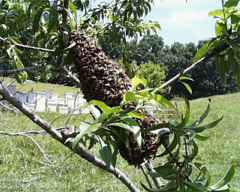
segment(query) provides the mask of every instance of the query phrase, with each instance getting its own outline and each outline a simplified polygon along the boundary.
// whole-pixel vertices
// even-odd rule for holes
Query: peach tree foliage
[[[88,0],[69,0],[65,1],[61,0],[25,0],[27,1],[19,0],[15,1],[11,0],[0,0],[0,36],[8,39],[1,45],[1,63],[9,64],[13,67],[32,66],[37,66],[38,70],[29,74],[32,79],[45,81],[58,79],[61,71],[63,75],[62,65],[70,68],[66,51],[64,51],[68,44],[69,32],[76,30],[85,30],[89,35],[96,36],[109,35],[112,41],[119,43],[126,41],[126,38],[131,38],[135,36],[140,36],[145,33],[152,31],[156,31],[161,26],[156,22],[146,22],[141,18],[151,11],[152,1],[147,0],[137,1],[109,1],[99,4],[90,4]],[[19,49],[16,43],[21,43],[50,49],[54,49],[54,53],[42,52],[38,52],[35,50]],[[22,79],[26,79],[27,74],[23,72],[17,75]],[[8,52],[5,51],[7,48]]]
[[[121,144],[128,145],[130,134],[135,141],[137,145],[141,146],[143,142],[143,135],[163,129],[167,132],[159,132],[161,145],[156,156],[147,159],[155,162],[153,168],[143,171],[147,181],[141,184],[146,191],[180,191],[199,192],[229,191],[229,183],[235,173],[235,163],[230,167],[226,174],[215,184],[211,183],[211,175],[202,162],[194,161],[199,152],[196,140],[204,140],[209,139],[202,135],[203,132],[215,126],[221,121],[222,117],[208,124],[204,124],[204,120],[208,116],[210,109],[209,105],[203,114],[193,122],[190,122],[190,103],[185,100],[185,113],[181,113],[172,103],[157,93],[161,88],[138,90],[139,83],[145,85],[145,80],[135,77],[132,82],[132,89],[125,93],[121,105],[111,107],[100,101],[94,100],[89,103],[98,107],[102,112],[100,117],[93,116],[79,125],[79,133],[74,137],[67,138],[65,142],[69,144],[74,149],[80,144],[88,148],[100,146],[99,155],[106,164],[113,167],[117,166],[117,158]],[[74,45],[68,45],[69,33],[74,30],[82,30],[89,35],[97,37],[103,35],[109,35],[117,43],[127,42],[127,38],[135,37],[151,31],[155,31],[159,28],[159,24],[152,22],[146,22],[141,19],[151,11],[153,0],[117,0],[90,7],[89,1],[73,0],[58,1],[34,0],[20,1],[0,0],[0,25],[1,63],[5,63],[19,69],[29,65],[38,66],[38,61],[41,67],[39,69],[49,73],[50,77],[53,73],[58,74],[56,68],[66,67],[75,71],[70,64],[72,55],[68,53]],[[234,61],[237,57],[234,47],[239,45],[239,31],[240,11],[238,7],[239,0],[229,0],[225,2],[222,0],[222,9],[212,11],[208,14],[216,18],[216,36],[203,45],[196,54],[195,60],[203,60],[213,57],[219,58],[218,70],[223,73],[231,69],[240,81],[239,68]],[[142,130],[138,122],[144,118],[144,114],[140,113],[138,109],[145,109],[152,113],[164,122],[164,127],[154,127],[150,130]],[[167,119],[162,119],[162,114],[156,111],[172,110],[176,115]],[[16,74],[17,79],[22,82],[27,79],[27,73],[22,71]],[[134,108],[126,110],[123,106],[134,104]],[[23,44],[35,46],[33,47],[24,47]],[[46,49],[39,50],[35,47],[41,47]],[[136,168],[142,165],[137,164]],[[81,15],[77,16],[80,11]],[[189,86],[185,86],[190,90]]]
[[[142,132],[137,120],[145,117],[135,109],[140,109],[150,105],[161,110],[168,109],[173,110],[180,115],[165,120],[160,111],[158,115],[165,122],[165,126],[171,131],[161,135],[161,145],[158,153],[154,159],[155,167],[151,170],[147,170],[147,177],[151,179],[146,179],[146,183],[141,183],[143,187],[146,191],[229,191],[229,183],[233,176],[235,171],[235,164],[231,166],[224,177],[215,184],[211,183],[211,175],[204,163],[195,160],[198,154],[198,147],[197,140],[204,141],[210,139],[202,134],[205,131],[214,127],[222,120],[222,117],[208,124],[204,124],[204,120],[208,115],[210,111],[210,104],[200,117],[194,121],[190,121],[190,104],[186,99],[185,104],[185,114],[179,113],[178,109],[169,101],[162,96],[145,90],[138,91],[133,89],[125,94],[122,104],[120,106],[110,107],[101,101],[93,100],[90,103],[101,109],[102,113],[99,118],[93,118],[91,122],[84,122],[80,124],[80,134],[66,142],[72,142],[72,146],[76,146],[78,142],[84,143],[85,147],[92,148],[96,143],[100,145],[99,155],[107,164],[115,166],[117,165],[118,148],[119,140],[125,143],[129,142],[128,137],[129,133],[133,134],[140,146],[143,139],[142,135],[148,133]],[[134,103],[137,107],[129,111],[124,110],[121,106]],[[141,79],[135,78],[133,84],[137,85],[145,81]],[[144,130],[149,132],[161,129],[162,127],[157,126],[149,130]],[[157,178],[161,180],[159,185],[154,186],[154,182]],[[142,165],[134,165],[137,167]]]

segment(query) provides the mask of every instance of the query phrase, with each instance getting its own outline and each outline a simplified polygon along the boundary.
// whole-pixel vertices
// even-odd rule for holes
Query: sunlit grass
[[[79,93],[81,89],[77,88],[66,86],[56,84],[44,83],[38,82],[34,82],[28,81],[22,84],[17,83],[14,79],[10,78],[4,78],[4,82],[7,84],[12,84],[16,85],[16,87],[17,91],[24,92],[32,92],[30,91],[39,92],[45,92],[56,93],[60,96],[62,96],[66,93]]]

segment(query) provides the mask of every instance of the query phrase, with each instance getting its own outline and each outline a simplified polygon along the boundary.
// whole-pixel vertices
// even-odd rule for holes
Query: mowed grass
[[[18,137],[0,136],[0,191],[9,192],[21,191],[32,192],[39,192],[43,191],[56,192],[70,191],[74,192],[89,191],[101,192],[104,191],[127,191],[125,187],[116,179],[112,176],[99,169],[94,167],[84,160],[75,155],[59,143],[47,136],[34,136],[33,139],[39,143],[51,162],[50,164],[44,157],[39,148],[35,146],[29,137]],[[25,117],[21,115],[16,115],[8,113],[0,113],[0,131],[13,132],[28,130],[41,130]],[[127,167],[127,164],[123,160],[119,160],[119,167],[127,172],[136,182],[140,180],[139,173],[132,167]],[[60,115],[54,114],[41,115],[44,119],[51,120],[55,119],[53,125],[57,127],[62,126],[68,118],[63,116],[57,117]],[[76,116],[67,124],[77,125],[79,122]]]
[[[62,96],[66,93],[74,93],[76,94],[80,92],[80,90],[81,89],[77,88],[66,86],[56,84],[46,83],[36,82],[26,81],[25,83],[21,84],[16,82],[16,80],[12,78],[0,77],[1,80],[2,78],[7,85],[13,84],[17,86],[16,87],[17,91],[24,92],[32,92],[30,91],[39,92],[45,92],[56,93],[60,96]]]
[[[34,145],[31,139],[26,137],[18,137],[0,136],[0,191],[9,192],[21,191],[28,192],[39,192],[43,191],[56,192],[106,192],[127,191],[126,187],[122,185],[119,181],[109,174],[93,166],[84,160],[73,154],[48,136],[34,136],[33,139],[39,143],[51,162],[49,163],[36,145]],[[219,117],[224,114],[224,120],[214,129],[208,131],[204,134],[210,136],[209,140],[205,142],[199,142],[199,155],[197,159],[206,162],[207,166],[210,170],[214,177],[213,180],[217,180],[228,168],[233,161],[240,162],[240,155],[239,151],[240,147],[240,102],[240,93],[221,96],[212,97],[211,111],[206,123]],[[41,130],[36,126],[29,120],[21,114],[4,113],[0,113],[0,131],[13,132],[18,132],[24,130]],[[52,122],[55,127],[63,126],[67,124],[77,125],[81,119],[78,115],[67,122],[68,117],[60,116],[58,119],[59,114],[41,114],[42,117]],[[139,183],[144,180],[140,172],[133,167],[129,167],[125,161],[119,158],[117,164],[119,168],[124,170],[134,182]],[[207,98],[196,100],[191,102],[192,110],[192,119],[196,118],[203,112],[207,105]],[[237,173],[232,183],[232,191],[236,192],[240,191],[240,176],[238,167]]]

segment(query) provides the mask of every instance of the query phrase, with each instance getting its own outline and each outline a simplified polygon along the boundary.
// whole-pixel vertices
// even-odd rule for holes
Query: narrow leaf
[[[227,0],[225,4],[224,3],[224,7],[228,7],[226,8],[232,7],[236,7],[238,5],[239,1],[240,0]]]
[[[235,173],[236,165],[234,162],[227,172],[225,176],[221,179],[214,185],[209,188],[213,191],[215,190],[215,191],[221,188],[222,188],[228,184],[232,179]]]
[[[223,116],[218,119],[206,125],[198,127],[199,128],[193,129],[191,130],[193,130],[197,133],[203,132],[205,130],[210,129],[216,126],[223,118]]]
[[[101,109],[103,113],[107,113],[108,114],[112,113],[112,111],[111,107],[110,107],[103,102],[98,100],[92,100],[88,103],[94,105]]]
[[[199,49],[194,57],[193,61],[195,62],[199,60],[205,56],[208,52],[210,48],[210,42],[205,42],[207,43],[203,43],[205,44]]]

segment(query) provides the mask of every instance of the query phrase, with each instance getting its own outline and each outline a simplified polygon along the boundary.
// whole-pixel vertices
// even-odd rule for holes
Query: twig
[[[34,67],[27,67],[19,69],[7,70],[0,70],[0,75],[6,75],[13,74],[24,71],[34,71],[32,70],[39,68],[36,66]]]
[[[47,133],[47,132],[43,130],[44,131],[36,131],[32,130],[30,131],[17,132],[13,133],[6,133],[13,136],[31,135],[46,135]],[[60,131],[65,129],[67,128],[59,128],[55,130]],[[4,132],[0,131],[0,135],[4,135],[6,132]]]
[[[73,148],[71,142],[65,142],[65,141],[60,133],[53,127],[47,122],[40,118],[40,117],[33,113],[24,106],[21,102],[17,101],[15,97],[11,95],[11,94],[8,89],[5,85],[1,83],[0,86],[0,93],[4,98],[6,100],[18,109],[32,121],[43,129],[48,133],[56,140],[63,144],[65,146],[69,148],[69,149],[94,165],[112,174],[118,179],[132,192],[140,192],[140,191],[126,175],[118,169],[112,166],[107,165],[107,164],[86,150],[81,146],[79,145],[75,148]]]
[[[31,46],[17,43],[15,45],[18,47],[28,49],[37,50],[35,51],[49,52],[55,52],[55,50],[54,49],[50,49],[38,47]]]
[[[80,80],[70,71],[64,66],[63,69],[69,76],[70,77],[78,84],[76,85],[80,85]]]
[[[159,87],[153,90],[154,94],[155,93],[168,86],[175,82],[177,80],[183,75],[191,71],[192,70],[198,65],[205,62],[209,59],[209,56],[205,56],[207,57],[204,57],[201,59],[197,61],[191,65],[182,72],[179,73],[172,78],[167,81],[164,83]]]
[[[36,142],[33,138],[28,135],[22,135],[28,138],[32,141],[42,154],[47,163],[51,164],[51,161],[48,156],[38,142]]]
[[[147,182],[150,188],[154,188],[153,187],[148,174],[146,172],[144,168],[144,164],[143,164],[141,165],[140,166],[141,170],[143,174],[144,175]]]
[[[145,165],[145,166],[148,171],[153,173],[156,172],[153,167],[152,163],[150,160],[146,162]],[[160,188],[161,187],[160,184],[160,180],[159,182],[158,178],[151,176],[152,179],[154,184],[156,187],[156,188]]]
[[[20,48],[30,49],[38,51],[49,52],[55,52],[55,50],[54,49],[50,49],[38,47],[27,45],[22,44],[18,43],[14,43],[14,45]],[[8,42],[10,41],[6,38],[4,38],[0,37],[0,41],[4,42]]]
[[[62,18],[63,26],[65,27],[67,23],[67,13],[69,6],[69,0],[64,0],[63,3],[63,7]]]
[[[0,101],[0,106],[7,110],[8,111],[15,113],[17,113],[17,110],[14,109],[4,104]]]
[[[32,142],[38,149],[41,153],[46,161],[49,163],[51,163],[51,161],[48,157],[48,156],[44,151],[43,149],[38,142],[33,139],[33,138],[26,134],[23,133],[25,132],[19,133],[12,133],[4,132],[0,131],[0,135],[11,136],[20,136],[29,138]]]

